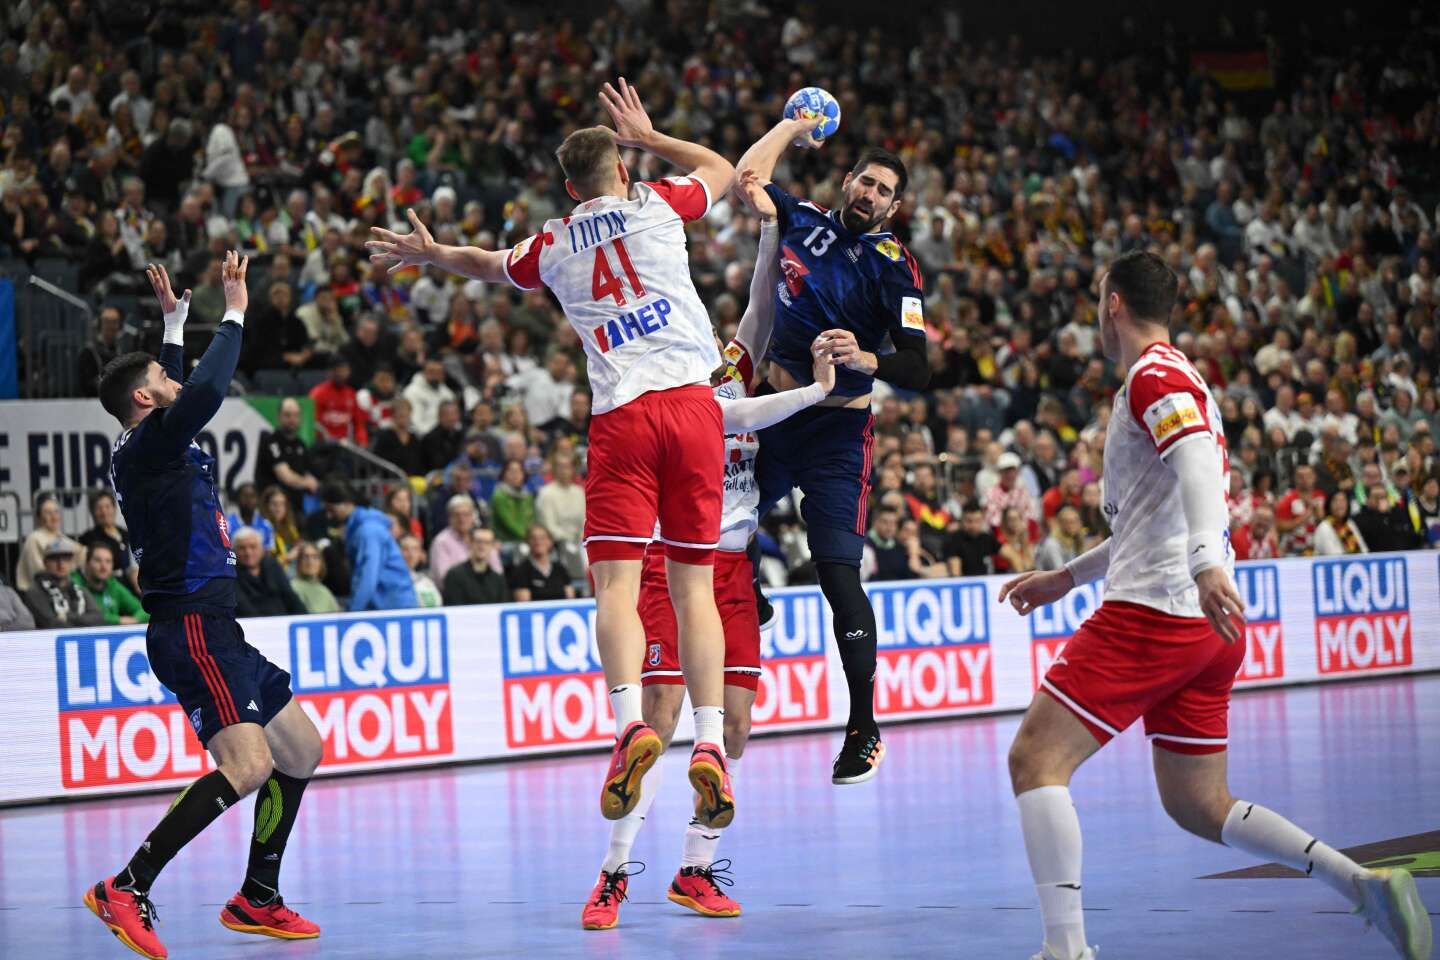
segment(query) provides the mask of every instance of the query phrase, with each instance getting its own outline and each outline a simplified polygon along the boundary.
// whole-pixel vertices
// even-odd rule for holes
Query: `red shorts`
[[[680,562],[708,565],[719,540],[723,492],[724,452],[723,424],[720,409],[709,387],[698,385],[647,393],[618,408],[592,418],[589,430],[588,472],[585,483],[586,516],[583,541],[590,561],[640,559],[654,536],[657,520],[667,555]]]
[[[761,663],[759,621],[753,585],[753,565],[744,552],[715,551],[714,556],[714,590],[725,638],[725,684],[757,691]],[[642,673],[642,684],[684,684],[684,678],[679,664],[677,627],[668,589],[664,555],[660,549],[651,549],[645,554],[638,608],[644,626],[647,646]]]
[[[1069,709],[1103,745],[1142,716],[1147,736],[1157,745],[1178,753],[1205,754],[1225,751],[1228,738],[1228,709],[1232,685],[1247,650],[1244,641],[1228,645],[1203,618],[1179,618],[1134,603],[1106,601],[1080,626],[1042,680],[1041,689]]]

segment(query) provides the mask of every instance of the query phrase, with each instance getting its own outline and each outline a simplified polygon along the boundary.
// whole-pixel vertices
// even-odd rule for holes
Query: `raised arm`
[[[817,148],[820,144],[810,137],[817,121],[798,117],[793,119],[782,119],[745,152],[735,166],[741,175],[751,170],[762,184],[770,182],[776,164],[786,148],[797,141],[809,148]]]
[[[656,131],[638,96],[638,92],[622,77],[618,79],[619,89],[607,82],[598,97],[615,124],[617,142],[622,145],[642,149],[685,171],[687,175],[704,182],[712,201],[729,191],[735,176],[735,167],[717,153],[699,144],[672,137]]]
[[[401,235],[380,227],[371,227],[373,238],[364,244],[371,251],[369,259],[374,262],[388,265],[390,274],[412,266],[423,267],[432,264],[450,273],[477,280],[494,283],[507,282],[504,264],[510,251],[490,251],[475,247],[438,244],[412,209],[407,208],[406,214],[412,226],[412,233]]]
[[[744,372],[748,381],[752,379],[760,362],[767,352],[773,328],[775,289],[780,273],[778,252],[780,236],[780,229],[774,217],[774,206],[762,190],[755,186],[756,179],[753,172],[742,172],[735,189],[754,210],[757,196],[770,206],[771,215],[762,219],[756,262],[752,276],[747,307],[739,323],[735,339],[751,359],[750,369]]]

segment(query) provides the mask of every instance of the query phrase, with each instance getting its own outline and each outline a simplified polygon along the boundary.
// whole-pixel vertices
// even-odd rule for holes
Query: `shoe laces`
[[[723,859],[714,862],[707,867],[693,867],[685,868],[689,875],[699,877],[709,883],[713,893],[718,896],[725,896],[719,885],[734,886],[734,881],[730,874],[731,860]]]
[[[158,911],[147,893],[120,888],[133,897],[135,907],[145,930],[154,932],[154,923],[158,922]]]
[[[285,905],[283,898],[277,894],[274,899],[267,904],[273,912],[275,919],[281,922],[289,922],[299,917],[298,914],[292,909]]]
[[[878,732],[870,733],[862,742],[860,733],[857,729],[847,732],[846,740],[841,752],[836,758],[837,763],[843,757],[852,743],[861,743],[858,752],[858,759],[864,761],[869,759],[880,741]]]
[[[620,884],[630,877],[645,872],[645,863],[636,861],[628,861],[621,864],[612,872],[602,871],[604,882],[596,899],[597,905],[608,906],[612,896],[618,904],[624,902],[628,898],[625,890],[621,888]],[[633,871],[626,868],[639,867]]]

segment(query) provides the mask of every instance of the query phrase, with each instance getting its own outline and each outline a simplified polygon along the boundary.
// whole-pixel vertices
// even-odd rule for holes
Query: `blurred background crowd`
[[[237,391],[287,396],[252,483],[231,492],[244,615],[331,609],[350,592],[346,558],[318,500],[338,442],[358,445],[411,476],[370,505],[388,512],[423,605],[561,597],[586,591],[580,546],[589,398],[579,342],[549,295],[370,266],[361,247],[370,227],[402,224],[411,208],[442,242],[506,248],[570,208],[552,150],[569,130],[600,121],[594,91],[619,74],[637,84],[659,129],[708,143],[733,160],[777,119],[788,93],[811,83],[831,90],[846,110],[840,133],[820,151],[791,151],[775,174],[785,188],[829,206],[860,147],[879,143],[907,159],[911,184],[894,227],[924,269],[932,383],[921,396],[879,390],[867,577],[895,579],[1056,567],[1105,535],[1102,450],[1118,373],[1100,354],[1094,290],[1109,258],[1137,247],[1159,251],[1181,278],[1173,336],[1220,398],[1231,456],[1232,543],[1243,558],[1434,548],[1440,538],[1436,329],[1440,298],[1440,9],[1420,5],[1383,17],[1335,11],[1333,29],[1274,22],[1261,10],[1186,26],[1116,20],[1109,45],[1067,50],[1020,35],[972,36],[957,13],[939,13],[924,26],[869,27],[823,15],[823,5],[620,1],[613,16],[546,16],[468,0],[134,5],[16,0],[0,18],[0,259],[71,261],[98,319],[91,344],[75,361],[82,394],[117,350],[159,335],[142,293],[144,263],[163,263],[193,294],[191,326],[220,320],[220,252],[235,247],[251,255],[251,304]],[[31,608],[81,604],[118,619],[133,565],[111,499],[96,496],[92,531],[64,530],[42,503],[14,583]],[[694,282],[723,338],[731,334],[747,299],[758,225],[724,199],[688,232]],[[763,572],[773,584],[812,576],[795,504],[782,504],[765,522]],[[633,156],[640,178],[665,173],[653,158]],[[317,443],[302,442],[301,420],[314,416]]]

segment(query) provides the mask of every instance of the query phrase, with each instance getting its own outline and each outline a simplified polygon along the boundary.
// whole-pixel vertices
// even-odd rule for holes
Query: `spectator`
[[[115,551],[108,540],[95,541],[89,548],[82,570],[72,570],[71,577],[77,587],[87,595],[87,604],[102,612],[105,623],[112,625],[146,623],[149,619],[138,597],[118,578],[114,576]]]
[[[1036,552],[1036,569],[1047,571],[1060,569],[1087,550],[1086,540],[1078,509],[1067,504],[1058,511],[1054,527]]]
[[[909,567],[909,553],[906,547],[899,539],[900,515],[894,509],[882,508],[875,512],[871,528],[867,535],[862,558],[862,578],[867,580],[886,581],[911,579],[914,575]]]
[[[425,529],[419,517],[415,514],[412,491],[409,486],[397,486],[386,494],[384,505],[385,512],[397,520],[403,533],[424,539]]]
[[[323,553],[316,545],[302,541],[294,548],[296,575],[290,581],[291,588],[309,613],[331,613],[341,611],[339,603],[324,582],[326,572]]]
[[[42,569],[34,574],[32,585],[22,594],[34,617],[35,625],[42,630],[82,626],[100,626],[106,623],[105,612],[89,600],[89,594],[77,586],[71,575],[78,546],[66,538],[60,537],[50,542],[44,550]]]
[[[1079,472],[1074,469],[1068,469],[1060,474],[1058,483],[1045,491],[1041,501],[1044,519],[1048,522],[1055,519],[1064,506],[1070,506],[1076,510],[1076,520],[1079,524],[1080,518],[1078,511],[1082,504],[1081,484]],[[1042,567],[1040,569],[1056,569]]]
[[[393,366],[385,358],[393,356],[396,344],[394,338],[385,332],[376,316],[370,313],[362,313],[355,321],[353,338],[342,348],[341,353],[351,363],[351,385],[357,389],[371,385],[373,394],[376,375],[383,367],[389,374],[387,385],[378,391],[380,401],[387,402],[394,397],[396,389]],[[385,411],[381,410],[380,417],[384,417]]]
[[[332,441],[348,440],[363,448],[369,444],[367,418],[358,401],[356,391],[349,383],[350,363],[342,354],[334,354],[329,365],[329,376],[310,391],[309,395],[314,404],[317,427]]]
[[[1001,546],[985,519],[985,513],[979,503],[973,500],[966,503],[962,512],[960,527],[947,538],[944,554],[951,576],[984,576],[995,573],[995,560]]]
[[[1329,496],[1327,513],[1323,521],[1317,525],[1314,543],[1315,556],[1336,556],[1369,552],[1365,541],[1352,517],[1352,508],[1349,494],[1342,490],[1337,490]]]
[[[313,353],[305,327],[294,311],[294,292],[290,284],[283,280],[275,280],[269,285],[267,302],[252,309],[252,315],[247,318],[247,335],[244,343],[241,366],[246,375],[253,377],[260,370],[297,370],[306,367],[311,361]]]
[[[561,564],[557,562],[553,552],[553,541],[549,533],[541,526],[537,524],[530,527],[526,540],[529,549],[525,556],[512,564],[507,577],[514,602],[522,602],[567,599],[575,597],[575,590]]]
[[[426,555],[421,537],[411,534],[405,534],[400,540],[401,551],[410,570],[418,607],[428,609],[443,606],[443,597],[439,589],[425,571]]]
[[[1248,560],[1271,559],[1281,556],[1275,525],[1274,510],[1267,504],[1259,504],[1254,507],[1249,524],[1235,529],[1232,533],[1232,547],[1235,551],[1237,560]]]
[[[305,605],[293,590],[281,566],[266,552],[260,534],[252,528],[240,527],[231,534],[231,545],[236,557],[236,614],[241,617],[256,617],[303,614],[307,612]]]
[[[36,627],[34,616],[22,597],[0,577],[0,632],[12,632],[32,630]]]
[[[1411,549],[1419,544],[1404,505],[1393,504],[1382,485],[1368,487],[1365,504],[1354,517],[1355,524],[1360,536],[1372,552],[1387,552]]]
[[[995,463],[997,481],[986,493],[986,519],[993,530],[1001,528],[1005,510],[1015,508],[1022,521],[1028,524],[1034,523],[1039,516],[1034,499],[1024,485],[1018,482],[1021,464],[1020,458],[1012,452],[1006,452],[999,455]]]
[[[996,562],[997,572],[1022,573],[1036,569],[1036,551],[1030,536],[1029,528],[1019,508],[1007,507],[1004,511],[1000,528],[996,532],[996,537],[1000,544]]]
[[[328,286],[319,288],[312,301],[297,308],[296,315],[304,328],[306,348],[311,352],[312,363],[327,366],[336,358],[340,356],[350,337],[334,291]]]
[[[427,471],[443,469],[459,456],[464,442],[465,430],[461,422],[459,404],[453,400],[446,400],[439,405],[436,425],[422,436],[421,447]],[[412,423],[415,421],[412,408]]]
[[[81,396],[94,397],[98,395],[98,379],[105,366],[119,354],[118,341],[124,319],[119,309],[113,306],[108,306],[101,309],[97,317],[95,334],[77,356],[77,374]]]
[[[506,387],[519,393],[529,421],[540,426],[568,414],[571,395],[574,390],[574,364],[567,353],[556,345],[548,350],[544,367],[534,367],[516,374],[506,381]]]
[[[1415,499],[1416,511],[1419,515],[1422,534],[1428,547],[1432,549],[1440,548],[1440,473],[1432,473],[1421,480]]]
[[[79,538],[80,545],[87,550],[99,541],[110,545],[115,570],[118,576],[125,580],[133,592],[138,592],[138,566],[133,557],[127,531],[118,525],[118,509],[114,495],[109,489],[102,489],[91,493],[89,499],[89,510],[94,525]]]
[[[443,528],[448,524],[449,502],[457,494],[469,498],[478,518],[483,522],[485,515],[484,502],[476,500],[471,492],[474,485],[474,475],[468,464],[463,458],[454,462],[443,474],[444,484],[432,487],[428,495],[424,515],[426,531],[435,531]]]
[[[433,430],[439,422],[442,404],[457,402],[457,397],[446,382],[444,365],[437,357],[424,360],[423,368],[409,381],[402,394],[411,403],[413,424],[416,432],[423,436]]]
[[[235,496],[235,509],[225,517],[229,530],[237,530],[248,527],[255,530],[260,536],[266,552],[273,550],[275,533],[274,528],[260,511],[260,498],[255,483],[244,483],[237,490]]]
[[[585,573],[585,558],[581,547],[585,516],[584,489],[576,480],[575,457],[571,454],[558,454],[553,458],[552,479],[542,487],[535,497],[535,519],[551,533],[562,561],[573,578],[582,578]]]
[[[925,550],[922,542],[919,522],[907,517],[901,523],[896,539],[905,551],[907,572],[910,578],[936,578],[945,576],[947,572],[946,563],[936,560],[934,556]]]
[[[34,577],[45,568],[45,552],[52,544],[64,537],[61,531],[62,515],[59,503],[55,496],[44,493],[37,498],[35,507],[36,527],[27,537],[22,546],[16,572],[16,589],[26,595],[34,583]]]
[[[290,554],[294,547],[301,542],[301,536],[295,520],[290,501],[282,488],[277,485],[272,485],[265,488],[261,496],[261,517],[271,528],[273,540],[270,549],[271,554],[282,567],[288,567],[291,558]]]
[[[354,611],[415,608],[417,604],[409,569],[400,551],[399,545],[390,534],[390,521],[386,514],[368,507],[356,505],[354,496],[345,483],[336,481],[326,484],[321,495],[327,517],[333,523],[343,523],[346,552],[352,571],[348,610]]]
[[[947,529],[955,522],[946,505],[942,503],[934,465],[928,462],[915,464],[909,492],[903,496],[910,516],[919,526],[920,546],[923,551],[932,556],[942,553]]]
[[[492,520],[495,534],[502,543],[513,544],[525,539],[535,522],[535,497],[526,488],[526,477],[523,464],[518,460],[510,460],[503,467],[498,484],[491,499]]]
[[[389,364],[383,362],[374,365],[373,372],[368,381],[357,393],[357,402],[366,419],[372,438],[377,430],[388,428],[392,425],[393,405],[397,398],[395,378],[393,370]]]
[[[1296,465],[1294,472],[1295,486],[1280,499],[1275,512],[1282,556],[1312,555],[1313,551],[1313,538],[1316,526],[1325,513],[1325,494],[1315,486],[1315,470],[1307,462]]]
[[[436,535],[430,546],[431,573],[443,583],[449,569],[464,560],[469,554],[470,535],[477,522],[477,512],[474,500],[468,493],[456,493],[447,500],[447,526]]]
[[[470,534],[467,560],[452,566],[445,575],[443,583],[443,597],[445,606],[503,603],[510,600],[511,592],[505,578],[495,568],[497,553],[497,543],[493,532],[483,527],[475,527]],[[542,587],[549,582],[547,578],[541,581]]]
[[[411,407],[409,401],[402,397],[397,397],[390,408],[390,421],[388,426],[379,430],[375,437],[372,452],[404,471],[408,476],[422,476],[427,472],[428,466],[422,442],[411,430]]]
[[[264,489],[276,484],[288,495],[294,512],[304,512],[304,495],[317,493],[321,485],[313,472],[312,460],[308,449],[299,435],[301,420],[301,407],[294,398],[285,398],[279,405],[276,430],[262,434],[255,470],[255,484]]]

